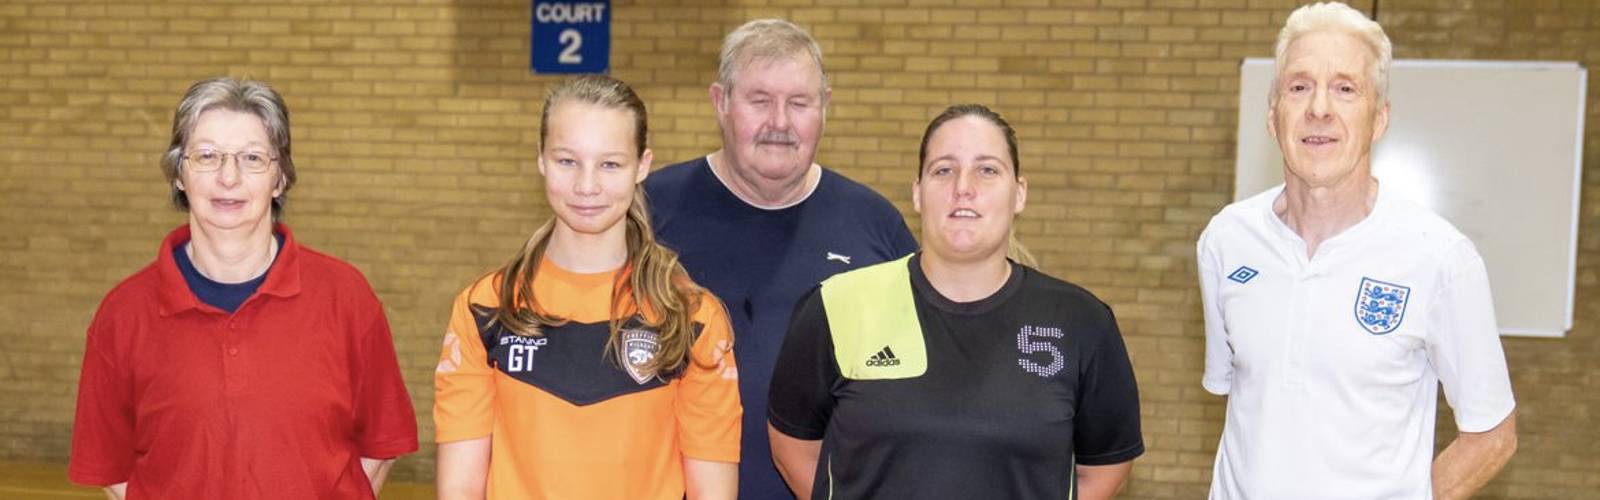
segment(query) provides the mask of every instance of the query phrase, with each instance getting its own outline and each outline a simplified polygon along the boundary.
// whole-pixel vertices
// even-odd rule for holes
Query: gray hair
[[[1383,102],[1387,97],[1389,74],[1393,58],[1392,44],[1380,25],[1359,11],[1340,2],[1324,2],[1304,6],[1293,11],[1278,36],[1275,48],[1275,62],[1277,71],[1282,71],[1286,64],[1286,54],[1290,45],[1301,36],[1320,31],[1341,31],[1355,36],[1371,49],[1373,57],[1372,66],[1368,71],[1368,76],[1373,87],[1376,91],[1377,102]],[[1274,82],[1269,93],[1269,102],[1276,102],[1280,91],[1278,82]]]
[[[809,55],[816,66],[820,75],[821,86],[818,90],[820,95],[828,86],[828,76],[823,64],[822,51],[817,41],[801,27],[787,20],[770,18],[749,21],[728,34],[724,39],[720,50],[718,74],[718,81],[727,92],[731,92],[736,72],[745,68],[755,61],[766,61],[794,55],[803,51]]]
[[[254,115],[262,121],[274,151],[280,171],[280,194],[271,201],[272,218],[277,221],[281,216],[287,194],[297,180],[291,153],[289,112],[281,96],[266,84],[255,80],[217,77],[197,82],[189,87],[174,113],[171,142],[161,160],[161,168],[170,187],[173,202],[180,210],[188,211],[189,205],[186,195],[178,185],[184,152],[201,115],[207,111],[221,109]]]

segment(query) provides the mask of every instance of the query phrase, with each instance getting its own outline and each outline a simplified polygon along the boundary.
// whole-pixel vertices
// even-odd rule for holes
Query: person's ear
[[[1014,206],[1014,214],[1021,214],[1025,208],[1027,195],[1027,188],[1028,184],[1025,177],[1017,177],[1018,186],[1018,190]]]
[[[1271,138],[1275,141],[1277,140],[1278,132],[1276,129],[1276,113],[1275,102],[1269,104],[1266,120],[1267,130]]]
[[[914,212],[921,213],[920,192],[920,176],[919,179],[915,180],[912,185],[912,199]]]
[[[1386,99],[1382,104],[1374,118],[1374,130],[1371,140],[1374,144],[1383,136],[1385,135],[1389,121],[1390,102]]]
[[[637,169],[635,182],[639,183],[644,181],[650,172],[651,167],[653,160],[653,151],[647,147],[641,156]]]
[[[724,86],[719,82],[713,82],[710,86],[708,91],[715,111],[719,117],[727,113],[728,100],[730,96],[728,88]]]

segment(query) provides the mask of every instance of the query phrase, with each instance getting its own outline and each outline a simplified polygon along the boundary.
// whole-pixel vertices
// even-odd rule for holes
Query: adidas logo
[[[889,346],[885,346],[882,350],[867,359],[865,363],[867,367],[885,367],[898,366],[901,362],[894,354],[892,350]]]

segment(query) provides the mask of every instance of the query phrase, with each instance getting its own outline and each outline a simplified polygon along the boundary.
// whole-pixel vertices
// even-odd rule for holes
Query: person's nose
[[[581,167],[576,177],[574,185],[574,193],[581,195],[594,195],[599,194],[601,185],[600,178],[600,173],[598,167],[590,165]]]
[[[792,113],[784,102],[777,102],[773,107],[768,114],[767,126],[770,130],[781,131],[788,131],[792,123]]]
[[[956,174],[952,187],[952,194],[955,199],[960,200],[974,198],[976,190],[975,187],[977,183],[975,170],[971,169],[962,169]]]
[[[218,184],[229,189],[236,186],[241,182],[244,173],[238,159],[237,153],[230,154],[224,153],[221,156],[216,177]]]
[[[1308,117],[1316,119],[1320,119],[1328,117],[1331,111],[1331,98],[1330,93],[1326,87],[1319,87],[1314,89],[1310,103],[1307,109]]]

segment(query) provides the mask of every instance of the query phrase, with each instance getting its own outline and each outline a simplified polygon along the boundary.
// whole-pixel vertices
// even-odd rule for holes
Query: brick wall
[[[10,0],[0,7],[0,219],[11,236],[0,243],[0,458],[65,461],[84,329],[99,299],[113,284],[150,260],[162,234],[185,219],[169,206],[156,162],[168,139],[172,107],[189,82],[224,73],[266,79],[287,96],[301,178],[286,216],[302,240],[363,268],[387,306],[425,440],[431,439],[431,370],[452,293],[506,257],[549,212],[541,199],[534,162],[539,97],[551,79],[527,71],[529,4],[526,0],[127,2]],[[810,27],[823,43],[835,90],[820,161],[881,191],[907,212],[918,137],[928,118],[949,103],[978,102],[998,107],[1017,127],[1033,197],[1019,228],[1047,271],[1085,285],[1116,307],[1141,382],[1148,453],[1137,462],[1128,498],[1194,498],[1203,496],[1221,424],[1222,400],[1201,391],[1202,333],[1192,260],[1193,238],[1231,194],[1239,58],[1270,55],[1271,40],[1296,0],[910,0],[865,2],[774,0],[720,2],[616,2],[612,41],[614,74],[636,85],[651,108],[652,144],[663,163],[704,154],[719,144],[706,93],[721,35],[750,17],[787,16]],[[1600,127],[1591,125],[1588,140],[1576,329],[1564,340],[1509,339],[1506,344],[1521,405],[1522,451],[1483,496],[1500,498],[1580,497],[1600,489],[1600,430],[1586,423],[1600,405],[1600,375],[1587,371],[1600,346]],[[1600,3],[1579,0],[1385,0],[1378,7],[1401,57],[1577,60],[1600,65]],[[397,479],[431,478],[431,446],[399,463]],[[1600,123],[1600,95],[1590,86],[1589,124]],[[1441,443],[1454,434],[1447,412],[1440,420]]]

